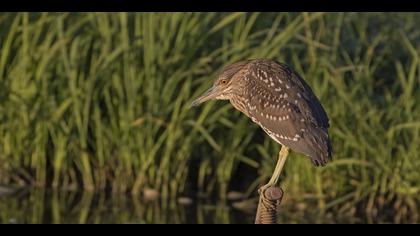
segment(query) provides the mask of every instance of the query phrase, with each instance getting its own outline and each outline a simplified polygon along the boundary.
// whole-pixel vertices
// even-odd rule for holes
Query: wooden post
[[[255,220],[255,224],[276,224],[277,220],[277,214],[278,206],[280,205],[283,195],[283,190],[279,187],[269,187],[266,191],[261,193],[260,196],[257,211]]]

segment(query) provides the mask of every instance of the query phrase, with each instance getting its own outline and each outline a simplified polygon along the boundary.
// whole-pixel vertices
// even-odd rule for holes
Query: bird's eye
[[[224,85],[227,84],[228,81],[226,79],[222,79],[220,82],[220,84]]]

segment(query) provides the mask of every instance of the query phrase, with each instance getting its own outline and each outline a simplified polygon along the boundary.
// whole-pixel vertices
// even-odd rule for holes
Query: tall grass
[[[222,67],[232,62],[248,58],[267,57],[288,63],[306,79],[322,102],[330,117],[335,160],[323,169],[313,167],[307,159],[293,153],[286,164],[282,182],[287,193],[285,200],[315,203],[322,212],[330,210],[368,214],[382,214],[381,209],[397,210],[401,218],[411,216],[418,220],[420,181],[418,148],[420,143],[420,35],[418,14],[373,13],[84,13],[9,13],[0,15],[0,184],[48,186],[70,189],[103,190],[138,193],[145,187],[157,188],[165,197],[180,193],[197,192],[222,196],[231,189],[253,192],[257,186],[269,178],[274,168],[279,147],[255,125],[225,102],[210,102],[197,109],[189,109],[190,102],[207,88]]]

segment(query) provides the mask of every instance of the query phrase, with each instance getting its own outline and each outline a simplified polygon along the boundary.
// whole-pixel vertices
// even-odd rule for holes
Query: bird
[[[258,190],[260,194],[277,184],[288,155],[291,150],[308,156],[314,166],[325,166],[332,158],[332,147],[328,130],[329,126],[329,119],[325,110],[311,88],[297,72],[286,64],[270,59],[261,58],[240,61],[227,66],[221,71],[209,89],[191,103],[191,107],[195,107],[209,100],[229,100],[233,107],[240,111],[261,127],[274,141],[281,145],[276,166],[269,182]]]

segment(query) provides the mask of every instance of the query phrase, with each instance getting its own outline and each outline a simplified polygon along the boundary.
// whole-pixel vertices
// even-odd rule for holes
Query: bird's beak
[[[202,103],[215,98],[218,96],[217,88],[216,90],[214,86],[210,88],[209,88],[206,92],[192,102],[191,107],[194,107],[200,105]]]

